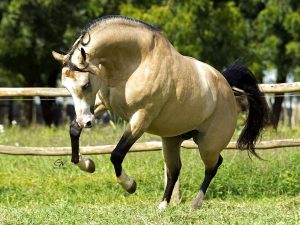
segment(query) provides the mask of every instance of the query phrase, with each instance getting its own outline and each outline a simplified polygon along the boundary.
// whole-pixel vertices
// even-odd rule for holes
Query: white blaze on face
[[[88,78],[88,73],[83,73],[78,72],[78,74],[80,73],[80,75],[76,76],[75,72],[71,71],[67,68],[63,68],[62,73],[62,83],[68,90],[72,96],[74,103],[75,110],[76,114],[76,121],[82,128],[85,127],[89,127],[93,124],[94,120],[94,116],[91,111],[91,106],[94,106],[95,99],[95,95],[94,97],[89,93],[84,93],[83,88],[89,81]]]
[[[81,99],[76,96],[73,94],[72,93],[76,115],[76,121],[80,126],[81,127],[90,127],[94,122],[94,116],[91,112],[90,110],[91,106],[84,100],[86,99]]]

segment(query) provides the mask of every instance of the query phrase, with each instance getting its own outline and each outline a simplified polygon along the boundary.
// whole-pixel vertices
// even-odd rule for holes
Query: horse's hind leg
[[[193,208],[200,208],[203,202],[203,199],[209,185],[216,174],[220,165],[222,164],[222,158],[220,154],[222,150],[226,147],[230,140],[234,132],[236,124],[236,115],[235,98],[227,93],[223,85],[220,90],[225,91],[222,93],[220,93],[218,104],[214,113],[201,126],[199,134],[193,136],[194,141],[198,144],[199,151],[203,162],[205,166],[205,176],[198,193],[192,204]]]
[[[192,207],[198,209],[196,208],[200,208],[203,203],[204,196],[206,192],[209,185],[216,174],[219,167],[222,163],[223,159],[221,155],[219,154],[216,155],[212,154],[210,156],[206,155],[204,155],[205,153],[200,152],[203,162],[204,160],[205,168],[205,176],[200,188],[200,189],[195,199],[193,200]]]
[[[159,206],[160,209],[165,209],[170,201],[175,184],[178,179],[181,167],[180,152],[180,147],[183,140],[181,137],[171,137],[169,138],[162,138],[163,152],[164,159],[167,169],[167,183],[163,197],[163,199]]]

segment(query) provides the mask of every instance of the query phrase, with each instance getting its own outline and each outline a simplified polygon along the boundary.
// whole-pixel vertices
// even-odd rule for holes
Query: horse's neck
[[[87,46],[89,50],[92,59],[102,65],[102,70],[108,82],[112,85],[116,82],[126,81],[134,71],[138,68],[154,46],[154,33],[144,28],[126,27],[119,26],[115,27],[114,26],[103,29],[91,33],[91,43]]]

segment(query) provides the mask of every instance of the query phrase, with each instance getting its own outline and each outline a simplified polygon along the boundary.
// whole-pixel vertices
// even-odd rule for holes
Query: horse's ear
[[[86,60],[86,53],[84,49],[82,47],[81,49],[81,53],[84,63]]]
[[[63,55],[54,51],[52,51],[52,54],[54,58],[55,59],[62,62],[64,61],[65,55]]]

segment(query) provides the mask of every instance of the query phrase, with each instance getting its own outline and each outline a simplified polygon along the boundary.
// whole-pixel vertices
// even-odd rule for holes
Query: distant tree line
[[[300,0],[247,0],[224,1],[220,0],[189,0],[185,1],[171,0],[82,0],[75,1],[66,0],[1,0],[0,5],[0,86],[22,87],[54,87],[60,71],[60,67],[51,56],[51,50],[67,51],[82,28],[91,20],[104,15],[119,14],[137,18],[159,27],[181,54],[192,56],[221,70],[242,56],[256,75],[258,80],[262,80],[265,71],[274,70],[277,74],[276,82],[286,82],[287,75],[292,74],[297,81],[300,76]],[[47,125],[54,123],[55,99],[51,101],[41,101],[42,114]],[[277,97],[273,103],[271,123],[277,128],[283,97]],[[26,100],[25,104],[27,109],[26,117],[29,123],[32,119],[32,102]]]

